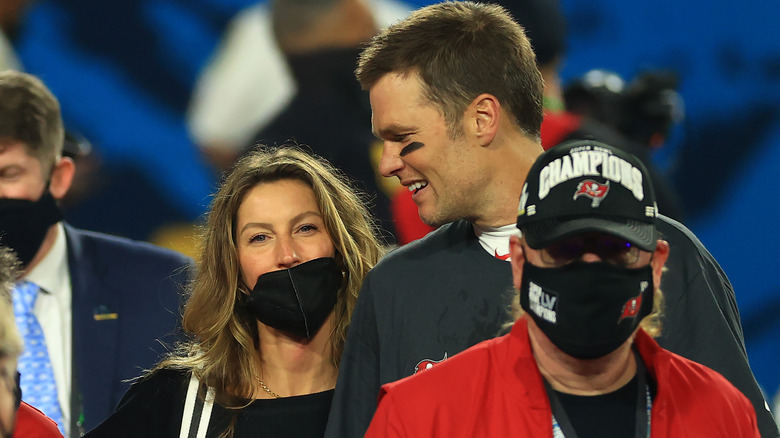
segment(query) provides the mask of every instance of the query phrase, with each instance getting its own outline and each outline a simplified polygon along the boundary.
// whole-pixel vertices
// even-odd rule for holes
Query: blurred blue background
[[[669,68],[678,72],[686,116],[654,159],[669,174],[683,198],[688,215],[685,223],[696,233],[720,263],[735,286],[751,363],[757,379],[771,398],[780,385],[780,277],[773,275],[780,245],[778,187],[780,161],[780,1],[755,2],[752,6],[728,0],[658,0],[649,3],[618,0],[561,0],[569,23],[568,54],[563,67],[564,84],[593,68],[606,68],[629,80],[644,69]],[[204,212],[220,175],[204,160],[188,134],[184,116],[197,76],[212,54],[227,23],[240,10],[257,2],[246,0],[40,0],[32,4],[14,41],[25,70],[40,76],[60,99],[67,125],[90,140],[100,161],[91,165],[102,170],[77,191],[78,198],[66,212],[67,219],[75,225],[150,241],[167,224],[192,223]],[[431,2],[407,1],[414,8]]]

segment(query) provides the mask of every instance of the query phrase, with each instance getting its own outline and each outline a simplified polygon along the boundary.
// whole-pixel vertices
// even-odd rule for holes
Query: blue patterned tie
[[[16,323],[24,342],[24,350],[18,361],[18,370],[21,375],[20,385],[23,393],[23,400],[39,409],[56,422],[61,433],[65,435],[62,415],[57,395],[57,389],[43,331],[33,311],[39,287],[31,282],[24,281],[16,284],[12,292],[15,318]]]

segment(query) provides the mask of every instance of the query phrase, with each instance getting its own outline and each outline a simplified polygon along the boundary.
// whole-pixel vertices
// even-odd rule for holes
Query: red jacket
[[[22,401],[16,415],[16,421],[13,438],[62,438],[62,435],[58,429],[55,421],[48,417],[36,408]]]
[[[383,386],[380,392],[380,404],[365,437],[499,437],[506,436],[529,437],[552,437],[551,408],[528,339],[527,323],[521,318],[508,335],[483,342],[426,371]],[[651,378],[657,383],[657,392],[651,410],[651,434],[652,438],[671,437],[721,437],[725,438],[760,437],[753,406],[733,385],[715,371],[663,349],[641,329],[636,336],[635,343]]]

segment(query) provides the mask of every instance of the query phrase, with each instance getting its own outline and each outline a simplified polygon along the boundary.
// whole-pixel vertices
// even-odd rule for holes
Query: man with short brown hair
[[[37,338],[22,336],[29,344],[42,345],[42,356],[33,356],[28,345],[20,358],[21,382],[24,398],[38,397],[47,404],[31,403],[59,422],[64,436],[75,436],[96,425],[108,415],[129,386],[127,382],[155,363],[163,350],[160,338],[172,342],[179,315],[179,286],[185,279],[189,259],[178,253],[148,244],[78,229],[63,222],[58,202],[69,191],[75,171],[75,162],[62,154],[64,138],[59,102],[41,80],[29,74],[9,70],[0,72],[0,243],[12,248],[22,264],[23,275],[14,290],[18,321],[30,322],[25,329]],[[48,361],[45,385],[36,380],[42,373],[24,372],[23,368],[37,369],[41,357]],[[34,392],[33,387],[47,390]]]

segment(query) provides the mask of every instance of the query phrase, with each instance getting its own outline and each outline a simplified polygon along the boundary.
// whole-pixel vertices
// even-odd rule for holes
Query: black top
[[[629,437],[634,436],[637,404],[637,380],[636,375],[629,383],[615,391],[605,394],[590,396],[576,395],[555,391],[556,395],[560,401],[570,422],[577,434],[578,438],[601,437]]]
[[[183,371],[160,370],[134,384],[125,395],[114,413],[96,428],[86,434],[87,438],[120,437],[178,438],[181,425],[189,374]],[[322,437],[333,394],[332,390],[313,394],[277,399],[256,399],[248,406],[239,410],[229,409],[214,404],[206,438],[216,438],[235,417],[234,438],[251,437],[255,438],[270,437]]]
[[[411,375],[482,341],[496,336],[510,319],[510,305],[513,294],[510,264],[487,253],[480,244],[470,224],[463,220],[441,226],[424,238],[402,246],[385,256],[365,278],[353,315],[339,369],[339,375],[327,432],[329,438],[356,438],[364,436],[377,405],[380,385]]]

